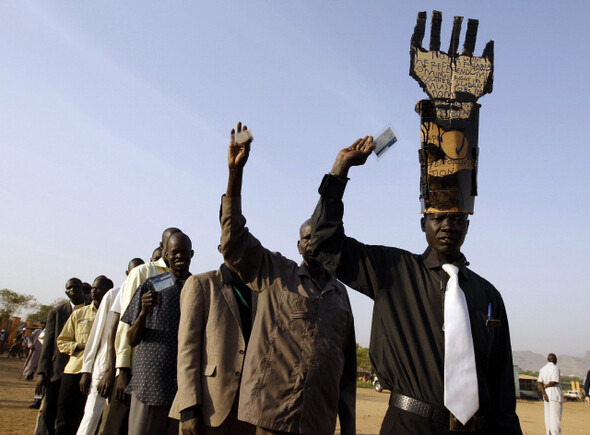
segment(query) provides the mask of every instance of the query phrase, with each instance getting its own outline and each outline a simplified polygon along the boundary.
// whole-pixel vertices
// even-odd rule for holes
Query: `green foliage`
[[[372,373],[373,371],[369,356],[369,349],[361,347],[357,342],[357,370],[364,370],[368,372],[368,373]]]
[[[7,289],[2,289],[0,292],[0,313],[12,316],[18,315],[22,311],[28,310],[37,306],[37,301],[34,296],[23,294]]]
[[[573,381],[577,381],[581,383],[583,383],[583,379],[579,377],[575,376],[561,376],[561,382],[562,384],[568,382],[566,383],[570,383]]]
[[[357,388],[363,388],[374,389],[374,387],[372,383],[363,381],[364,380],[357,379],[356,384]]]
[[[36,322],[45,322],[47,318],[49,311],[53,308],[64,303],[68,302],[68,298],[61,298],[54,300],[50,305],[41,304],[36,312],[29,314],[28,318]]]

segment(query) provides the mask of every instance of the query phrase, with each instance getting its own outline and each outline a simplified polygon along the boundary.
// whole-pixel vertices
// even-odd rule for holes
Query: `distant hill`
[[[587,351],[585,355],[581,357],[578,357],[566,355],[557,355],[558,359],[557,365],[560,367],[562,376],[577,376],[584,379],[588,370],[590,370],[590,351]],[[540,354],[529,351],[513,351],[513,356],[514,364],[519,366],[523,370],[538,371],[546,362],[547,355]]]

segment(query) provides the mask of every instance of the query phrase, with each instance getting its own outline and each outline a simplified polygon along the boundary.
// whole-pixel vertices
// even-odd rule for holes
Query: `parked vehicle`
[[[582,392],[575,390],[568,390],[563,393],[563,396],[564,400],[571,401],[582,401],[584,398]]]

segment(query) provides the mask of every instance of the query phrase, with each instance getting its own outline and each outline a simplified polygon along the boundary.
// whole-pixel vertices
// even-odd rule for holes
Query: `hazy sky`
[[[391,125],[400,140],[380,161],[371,157],[364,167],[352,169],[345,199],[346,233],[364,242],[390,245],[421,253],[427,244],[419,227],[419,118],[413,106],[426,95],[409,75],[409,43],[418,11],[443,11],[442,47],[446,50],[454,15],[480,19],[476,56],[490,38],[495,41],[494,93],[481,98],[480,127],[479,193],[464,249],[472,269],[492,282],[502,292],[508,312],[514,349],[582,355],[589,347],[587,333],[590,328],[590,285],[583,275],[585,248],[590,240],[588,194],[590,155],[586,127],[589,116],[587,17],[590,9],[586,1],[488,2],[460,1],[250,1],[246,2],[132,1],[70,2],[18,0],[0,4],[0,125],[1,169],[0,287],[34,295],[44,304],[64,295],[64,283],[73,275],[89,282],[102,273],[121,284],[128,260],[138,256],[148,260],[165,227],[178,226],[192,238],[196,253],[191,269],[194,274],[217,268],[222,261],[217,249],[220,233],[218,218],[220,196],[226,189],[228,133],[238,120],[247,124],[256,137],[245,173],[243,206],[250,230],[267,247],[299,261],[296,245],[299,225],[310,215],[318,199],[317,189],[324,173],[329,171],[339,149]],[[368,346],[372,301],[351,290],[359,343]]]

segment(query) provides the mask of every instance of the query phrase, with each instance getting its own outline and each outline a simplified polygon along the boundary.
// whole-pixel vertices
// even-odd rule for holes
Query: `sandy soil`
[[[11,359],[7,360],[5,355],[0,357],[0,434],[33,434],[38,411],[27,408],[33,401],[35,383],[19,378],[25,360]],[[357,434],[362,435],[378,434],[382,418],[386,410],[389,397],[388,392],[378,393],[371,389],[357,389]],[[566,402],[563,409],[562,430],[564,434],[590,434],[590,408],[585,403],[575,402]],[[539,402],[517,401],[517,410],[524,434],[544,434],[543,403]]]

